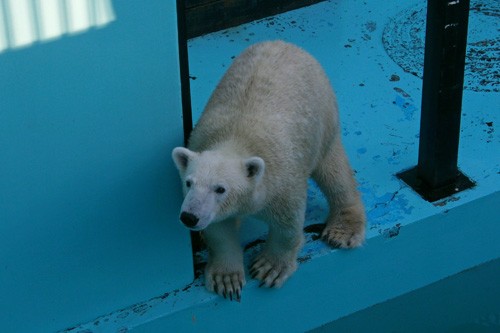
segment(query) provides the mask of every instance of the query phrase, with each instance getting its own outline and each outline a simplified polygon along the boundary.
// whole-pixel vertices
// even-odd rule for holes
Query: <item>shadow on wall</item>
[[[93,28],[102,28],[115,20],[115,14],[110,0],[0,0],[0,54],[10,49],[16,49],[30,46],[35,43],[55,40],[64,36],[81,33]]]

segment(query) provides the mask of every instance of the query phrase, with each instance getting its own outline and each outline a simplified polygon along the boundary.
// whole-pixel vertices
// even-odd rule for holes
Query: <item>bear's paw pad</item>
[[[264,286],[272,288],[280,288],[283,284],[293,273],[297,268],[296,260],[294,259],[287,261],[282,258],[276,258],[263,253],[255,259],[250,269],[250,273],[253,279],[261,280],[260,287]]]

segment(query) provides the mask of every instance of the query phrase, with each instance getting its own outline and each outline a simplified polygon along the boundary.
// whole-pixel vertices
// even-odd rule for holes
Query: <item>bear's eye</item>
[[[219,186],[217,187],[216,187],[215,191],[217,194],[221,194],[225,193],[226,189],[224,187],[220,186]]]
[[[186,187],[189,188],[190,188],[192,184],[190,180],[187,180],[186,183]]]

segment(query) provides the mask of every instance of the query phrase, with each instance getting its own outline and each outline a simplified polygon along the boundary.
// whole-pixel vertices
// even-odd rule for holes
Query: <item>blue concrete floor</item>
[[[463,192],[434,204],[424,201],[394,176],[398,172],[412,167],[417,163],[425,25],[425,2],[412,0],[381,3],[358,1],[330,1],[192,40],[189,45],[191,82],[194,119],[198,118],[215,86],[235,57],[247,46],[263,40],[282,39],[299,45],[316,57],[326,70],[338,97],[343,130],[343,140],[359,183],[368,216],[368,238],[383,234],[412,222],[438,213],[498,190],[499,184],[500,158],[491,152],[499,151],[500,136],[494,125],[499,124],[500,94],[499,32],[500,3],[496,1],[473,1],[470,20],[468,62],[464,96],[459,168],[477,183],[476,190]],[[306,225],[322,223],[328,208],[317,187],[310,183]],[[265,233],[265,227],[254,224],[246,224],[244,243]],[[310,251],[306,245],[306,253],[316,254],[324,249],[322,243],[314,243]],[[480,4],[486,4],[491,11],[479,12]]]
[[[476,182],[476,187],[432,204],[424,200],[393,175],[414,166],[417,160],[421,95],[425,12],[425,1],[409,0],[390,0],[383,2],[352,0],[348,1],[327,1],[308,7],[194,39],[189,42],[190,68],[194,119],[198,118],[213,89],[234,58],[246,47],[259,41],[281,39],[297,44],[313,54],[324,67],[336,91],[340,108],[344,143],[356,175],[366,208],[368,219],[368,238],[388,242],[413,228],[412,224],[458,209],[474,209],[474,203],[488,197],[494,197],[487,207],[494,223],[500,222],[498,214],[494,213],[500,187],[500,135],[498,130],[500,102],[499,52],[500,6],[497,0],[473,1],[469,25],[468,64],[466,73],[459,161],[459,168]],[[100,318],[97,323],[89,323],[70,331],[86,330],[107,332],[139,326],[148,321],[210,302],[220,302],[213,295],[204,291],[201,280],[196,280],[193,284],[138,305]],[[300,255],[300,262],[317,262],[336,253],[315,238],[315,229],[311,227],[308,234],[308,241]],[[326,202],[316,186],[310,183],[306,225],[322,223],[327,211]],[[265,227],[259,221],[251,221],[243,227],[243,243],[252,245],[265,234]],[[250,282],[244,290],[243,301],[256,290],[256,285]],[[492,258],[500,257],[500,248],[492,244]],[[246,256],[253,256],[258,246],[250,246]],[[302,264],[295,280],[305,280],[301,274]],[[447,228],[459,228],[462,224],[447,224]],[[194,324],[197,320],[194,314],[188,321]]]

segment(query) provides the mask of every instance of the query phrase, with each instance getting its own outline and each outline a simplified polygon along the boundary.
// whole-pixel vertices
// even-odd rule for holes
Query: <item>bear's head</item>
[[[183,185],[183,189],[185,198],[181,208],[180,219],[185,226],[194,231],[203,230],[212,223],[216,223],[228,218],[249,213],[258,202],[261,195],[260,187],[265,168],[265,164],[262,158],[258,157],[243,158],[238,156],[232,156],[220,151],[204,151],[200,153],[181,147],[177,147],[172,152],[172,156],[180,175]]]

